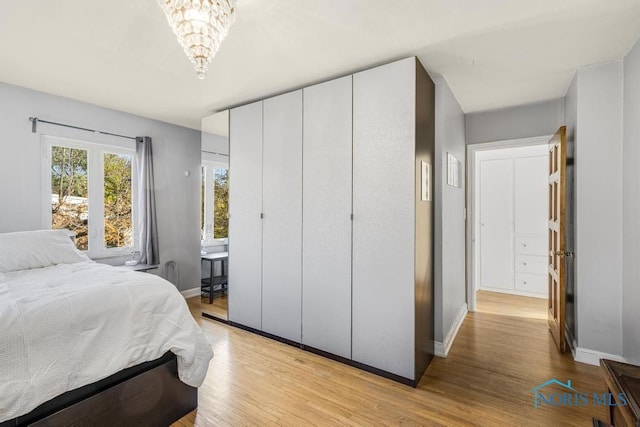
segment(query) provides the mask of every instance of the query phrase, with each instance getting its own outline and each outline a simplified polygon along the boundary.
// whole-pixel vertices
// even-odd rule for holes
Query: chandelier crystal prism
[[[230,27],[235,20],[235,6],[236,0],[158,0],[158,3],[164,12],[170,25],[185,53],[193,64],[199,78],[204,79],[209,64],[218,50],[222,42],[228,33]]]

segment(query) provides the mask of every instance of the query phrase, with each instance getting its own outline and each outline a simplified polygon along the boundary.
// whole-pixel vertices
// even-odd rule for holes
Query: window
[[[44,223],[45,228],[66,228],[76,232],[76,244],[78,248],[87,252],[89,256],[96,257],[127,254],[135,248],[135,195],[136,191],[135,150],[131,148],[95,144],[45,136],[43,140],[44,156]]]
[[[115,248],[132,247],[133,243],[132,180],[133,156],[120,153],[108,153],[103,154],[104,212],[104,243],[106,248]]]
[[[228,238],[228,201],[229,191],[228,180],[229,176],[227,166],[216,162],[204,161],[201,170],[201,221],[202,239],[205,244],[212,244],[217,239],[224,239]]]
[[[52,220],[49,226],[55,229],[66,228],[76,232],[76,242],[78,249],[88,250],[88,229],[89,225],[88,212],[88,161],[87,150],[58,146],[52,146],[50,164],[51,172],[51,214]]]

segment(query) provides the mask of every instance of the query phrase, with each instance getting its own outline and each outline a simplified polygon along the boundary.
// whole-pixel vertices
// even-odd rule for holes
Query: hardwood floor
[[[553,377],[561,381],[571,380],[575,389],[584,392],[605,392],[604,380],[599,368],[573,362],[571,356],[558,354],[547,328],[544,300],[481,292],[478,296],[478,312],[468,314],[447,359],[435,358],[416,389],[383,378],[254,334],[213,321],[197,319],[213,345],[215,354],[204,384],[199,391],[199,408],[177,422],[174,426],[260,425],[477,425],[495,426],[528,425],[550,426],[561,425],[589,425],[593,416],[605,419],[605,409],[599,406],[567,407],[533,407],[533,388]]]
[[[226,294],[222,295],[216,295],[214,299],[212,304],[208,304],[208,297],[201,298],[200,302],[200,306],[202,311],[219,318],[227,320],[228,316],[228,299]],[[197,303],[197,296],[196,301]]]
[[[529,297],[520,297],[508,294],[485,291],[477,291],[477,311],[489,314],[506,315],[515,317],[535,319],[547,321],[547,309],[548,301],[545,299]]]

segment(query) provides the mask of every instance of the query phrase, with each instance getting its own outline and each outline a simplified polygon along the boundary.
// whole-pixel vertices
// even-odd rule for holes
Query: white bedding
[[[197,388],[204,380],[213,353],[211,346],[190,314],[185,301],[172,284],[152,274],[131,272],[92,262],[82,262],[0,274],[0,422],[28,413],[40,404],[67,391],[98,381],[128,367],[159,358],[169,350],[177,355],[180,380]]]

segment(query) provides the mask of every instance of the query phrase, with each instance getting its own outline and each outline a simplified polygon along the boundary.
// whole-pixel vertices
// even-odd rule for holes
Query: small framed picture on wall
[[[454,187],[461,188],[460,181],[460,162],[452,153],[447,153],[447,184]]]

